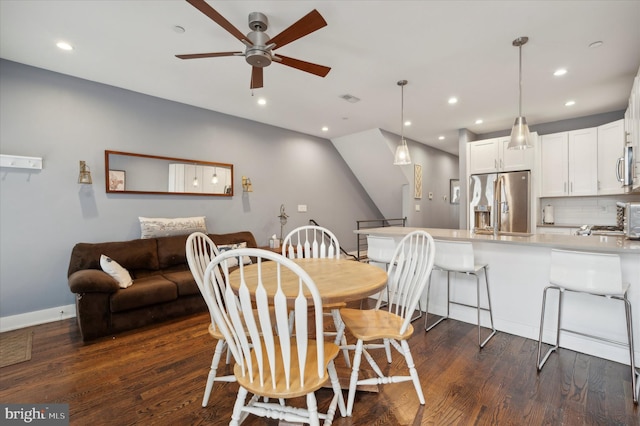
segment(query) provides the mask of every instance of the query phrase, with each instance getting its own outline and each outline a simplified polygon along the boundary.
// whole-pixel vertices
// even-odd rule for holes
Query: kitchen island
[[[492,235],[477,234],[467,230],[397,227],[383,227],[354,231],[358,234],[392,237],[398,241],[409,232],[419,229],[426,231],[436,239],[469,241],[473,244],[477,263],[489,264],[488,274],[495,327],[500,331],[536,340],[538,337],[543,290],[548,284],[551,248],[570,250],[615,253],[621,257],[623,280],[631,284],[628,295],[633,311],[634,341],[640,343],[640,241],[629,240],[619,236],[583,236],[536,234]],[[570,293],[565,297],[563,327],[604,336],[613,340],[627,342],[623,302],[580,294]],[[564,333],[561,337],[561,347],[619,362],[629,364],[628,349],[618,345],[595,341],[586,337]],[[433,271],[429,305],[429,312],[438,315],[446,313],[446,274],[439,271]],[[452,274],[451,299],[465,303],[474,303],[476,287],[474,278],[459,274]],[[549,329],[544,330],[544,341],[552,341],[554,337],[553,325],[556,318],[557,292],[550,292],[548,297],[547,322]],[[456,305],[450,305],[450,318],[476,324],[476,310]],[[483,313],[482,324],[488,325],[488,314]],[[640,359],[640,346],[636,345],[636,360]],[[480,296],[486,305],[486,293]],[[427,295],[423,295],[423,308]]]

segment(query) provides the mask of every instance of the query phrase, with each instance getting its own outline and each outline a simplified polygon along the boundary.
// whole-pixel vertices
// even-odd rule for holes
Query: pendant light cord
[[[405,84],[401,85],[401,142],[404,143],[403,131],[404,123],[404,95],[403,97],[404,91],[404,85]]]
[[[520,44],[519,49],[519,113],[518,117],[522,117],[522,44]]]

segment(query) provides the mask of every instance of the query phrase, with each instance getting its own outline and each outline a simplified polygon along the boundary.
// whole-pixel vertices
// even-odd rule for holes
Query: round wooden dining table
[[[308,273],[316,285],[322,298],[323,304],[331,304],[359,300],[379,292],[385,285],[387,281],[387,272],[376,266],[352,260],[325,258],[301,258],[292,260]],[[263,261],[260,265],[262,272],[262,280],[269,296],[273,296],[277,286],[276,273],[277,262]],[[286,268],[281,268],[281,275],[282,289],[288,299],[293,299],[297,296],[299,289],[297,276]],[[258,264],[244,265],[244,277],[249,290],[253,293],[257,285],[258,271]],[[229,279],[231,288],[237,291],[240,285],[240,270],[237,269],[230,274]]]

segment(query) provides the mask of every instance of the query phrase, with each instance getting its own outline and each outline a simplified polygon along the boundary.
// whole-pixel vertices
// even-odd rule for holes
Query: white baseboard
[[[74,318],[76,315],[75,303],[69,305],[56,307],[38,311],[4,317],[0,317],[0,332],[4,332],[27,327],[70,318]]]

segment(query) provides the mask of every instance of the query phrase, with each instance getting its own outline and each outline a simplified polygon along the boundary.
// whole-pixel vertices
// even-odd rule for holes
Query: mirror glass
[[[185,194],[183,195],[233,196],[233,164],[202,161],[114,151],[105,151],[105,176],[107,193]]]

